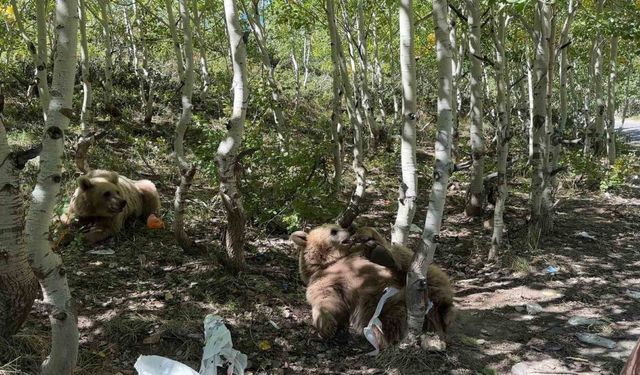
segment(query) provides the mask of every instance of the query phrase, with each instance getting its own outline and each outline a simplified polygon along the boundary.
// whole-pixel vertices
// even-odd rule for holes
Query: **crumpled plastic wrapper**
[[[203,353],[200,372],[199,373],[187,366],[177,361],[167,358],[159,356],[140,356],[133,367],[138,371],[138,375],[217,375],[217,367],[227,366],[227,375],[244,375],[244,371],[247,365],[247,356],[233,348],[230,332],[224,324],[220,316],[210,314],[205,317],[204,324],[205,345],[203,349]]]

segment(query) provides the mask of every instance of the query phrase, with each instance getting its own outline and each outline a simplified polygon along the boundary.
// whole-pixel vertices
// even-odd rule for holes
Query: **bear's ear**
[[[297,245],[302,247],[306,247],[307,243],[307,238],[308,234],[306,232],[302,231],[296,231],[290,235],[290,239]]]
[[[115,185],[117,185],[118,184],[119,176],[116,172],[107,172],[109,173],[105,176],[107,180]]]
[[[82,191],[87,190],[94,186],[93,185],[93,184],[88,176],[82,176],[78,178],[78,185]]]

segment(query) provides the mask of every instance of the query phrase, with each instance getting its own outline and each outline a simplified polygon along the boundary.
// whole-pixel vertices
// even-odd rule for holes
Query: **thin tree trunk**
[[[81,114],[80,118],[81,134],[80,138],[78,142],[75,157],[75,162],[77,169],[84,173],[88,172],[91,168],[87,159],[87,155],[93,138],[91,134],[93,117],[92,104],[92,81],[89,68],[89,54],[87,38],[86,25],[87,20],[85,0],[79,0],[79,20],[81,55],[81,70],[83,93],[83,98]]]
[[[484,171],[484,150],[483,127],[483,84],[482,71],[481,28],[482,20],[480,16],[478,0],[466,0],[466,5],[468,10],[469,36],[469,55],[471,76],[470,81],[471,94],[470,98],[471,114],[470,139],[472,156],[472,164],[465,211],[468,216],[479,216],[482,212],[484,193],[483,183]]]
[[[342,81],[342,89],[344,90],[347,106],[347,110],[354,133],[353,160],[352,165],[356,178],[356,186],[351,196],[349,203],[337,220],[338,224],[345,228],[351,225],[359,213],[362,199],[363,199],[366,187],[366,172],[363,165],[362,119],[354,96],[354,92],[349,80],[344,53],[341,41],[337,31],[335,16],[335,7],[334,0],[326,0],[326,11],[328,22],[331,43],[335,45],[337,50],[340,76]]]
[[[567,92],[569,59],[569,47],[570,39],[569,34],[573,20],[577,10],[573,0],[569,0],[568,7],[568,13],[562,28],[560,39],[560,47],[559,88],[560,105],[559,110],[559,115],[558,136],[562,137],[566,128],[568,113],[568,96]],[[554,146],[553,157],[551,163],[551,169],[554,170],[557,168],[562,150],[561,144],[559,142]]]
[[[177,58],[177,70],[178,76],[181,81],[181,86],[185,83],[181,80],[183,80],[185,76],[184,69],[183,55],[180,41],[178,36],[176,24],[176,20],[173,11],[173,4],[172,0],[165,0],[165,7],[167,11],[167,16],[174,49],[174,54]]]
[[[555,48],[555,32],[556,28],[554,4],[550,4],[545,15],[549,21],[548,46],[548,57],[547,82],[545,100],[546,113],[545,120],[545,130],[541,145],[543,154],[542,160],[544,172],[541,213],[544,219],[542,222],[542,230],[544,234],[552,232],[554,220],[553,197],[553,177],[551,174],[551,162],[554,157],[553,152],[555,150],[554,143],[559,147],[560,141],[560,137],[556,136],[554,126],[552,119],[552,105],[553,91],[554,69],[556,59]]]
[[[112,74],[113,70],[112,55],[112,45],[111,28],[110,24],[111,20],[111,12],[109,0],[97,0],[100,7],[101,17],[100,21],[102,26],[102,33],[105,52],[104,83],[104,104],[107,111],[111,113],[114,108],[113,103],[113,93]]]
[[[335,30],[330,30],[331,45],[332,73],[332,87],[333,91],[332,104],[332,117],[331,134],[333,145],[333,161],[334,165],[333,188],[336,195],[341,191],[344,146],[343,133],[342,98],[344,90],[342,86],[342,79],[340,69],[340,57],[338,47],[339,41],[335,40],[338,36],[333,34]]]
[[[534,151],[534,128],[534,110],[535,106],[534,101],[534,95],[533,64],[531,58],[529,49],[529,45],[527,43],[526,50],[527,78],[528,86],[527,84],[528,92],[529,114],[528,139],[528,160],[530,165],[533,161]]]
[[[305,33],[304,37],[303,52],[303,68],[304,72],[303,77],[303,85],[302,83],[303,88],[306,88],[307,83],[309,75],[309,63],[311,52],[311,37]]]
[[[11,0],[11,5],[14,11],[15,25],[25,43],[30,54],[35,68],[35,76],[34,83],[29,90],[33,87],[37,88],[44,120],[46,121],[46,117],[50,98],[48,84],[46,63],[47,57],[46,22],[46,0],[36,0],[37,47],[27,35],[19,8],[16,0]]]
[[[543,232],[545,218],[542,212],[542,204],[546,171],[544,159],[546,153],[542,150],[545,134],[545,121],[547,114],[546,100],[547,78],[547,72],[549,64],[550,5],[544,0],[537,0],[535,8],[534,26],[534,42],[536,49],[533,71],[533,102],[534,106],[533,113],[533,155],[531,161],[532,169],[530,207],[530,219],[528,231],[528,241],[531,248],[537,248]]]
[[[410,229],[416,210],[415,201],[417,197],[417,177],[416,144],[417,98],[416,72],[414,47],[415,41],[413,6],[413,0],[401,0],[399,10],[400,56],[400,65],[403,95],[403,117],[401,151],[401,159],[402,181],[400,185],[400,195],[398,199],[398,210],[392,234],[392,242],[404,245],[408,240]]]
[[[242,140],[249,91],[247,84],[246,47],[243,37],[243,32],[234,0],[224,0],[225,17],[228,31],[233,68],[233,86],[234,94],[232,114],[227,127],[227,131],[218,148],[216,157],[220,181],[220,195],[227,214],[228,223],[226,228],[225,241],[228,263],[232,271],[238,272],[244,268],[244,244],[245,214],[242,204],[240,192],[237,186],[237,156]]]
[[[408,326],[409,331],[408,342],[415,342],[421,333],[428,303],[425,297],[427,288],[427,268],[433,261],[443,217],[447,188],[451,167],[452,111],[451,107],[452,93],[451,48],[449,43],[447,13],[447,0],[433,0],[433,15],[436,27],[436,51],[438,66],[438,113],[435,149],[435,161],[434,176],[422,238],[411,264],[407,277],[406,287]]]
[[[615,98],[616,92],[617,64],[618,42],[619,37],[615,36],[611,38],[610,45],[610,57],[609,61],[610,71],[608,85],[608,92],[607,115],[608,119],[607,124],[607,153],[609,166],[613,166],[616,160],[615,129],[615,118],[616,102]]]
[[[374,53],[374,70],[372,82],[374,87],[373,92],[377,98],[380,115],[381,134],[382,132],[386,138],[389,136],[386,128],[387,117],[384,105],[382,92],[385,88],[384,83],[384,78],[379,57],[379,48],[377,30],[377,19],[376,21],[375,13],[371,19],[372,38]]]
[[[505,30],[509,20],[501,10],[495,17],[495,32],[492,34],[496,51],[495,70],[496,92],[496,99],[498,127],[496,132],[497,138],[496,146],[497,150],[497,157],[498,191],[495,204],[493,222],[494,222],[491,246],[488,256],[488,260],[493,260],[503,246],[504,222],[504,212],[508,195],[507,174],[508,144],[509,140],[511,113],[509,85],[510,78],[509,77],[505,51],[504,47],[505,43]]]
[[[24,238],[24,209],[18,176],[19,170],[25,164],[20,161],[21,155],[11,152],[9,146],[6,132],[0,112],[0,160],[4,161],[0,166],[0,212],[4,212],[0,217],[0,246],[3,250],[3,255],[0,259],[0,337],[6,338],[16,333],[25,321],[38,294],[38,284],[27,260],[27,250]]]
[[[601,30],[598,29],[594,43],[595,56],[593,68],[593,74],[592,78],[594,86],[594,94],[596,103],[595,124],[595,133],[593,142],[593,146],[595,155],[599,155],[603,154],[604,148],[605,124],[604,126],[605,110],[605,103],[602,80],[603,68],[603,50],[604,38]],[[601,16],[604,0],[597,0],[596,7],[597,18]]]
[[[186,159],[184,148],[184,137],[192,116],[192,99],[194,80],[193,46],[189,12],[187,0],[179,0],[179,10],[181,18],[184,38],[183,44],[184,56],[184,65],[182,69],[184,76],[181,77],[182,87],[181,99],[182,105],[182,112],[176,127],[176,131],[173,146],[177,165],[180,176],[180,183],[176,190],[174,198],[174,218],[172,228],[175,237],[180,246],[187,252],[192,250],[194,243],[189,237],[184,228],[184,215],[186,198],[196,171],[195,165],[193,165]],[[182,56],[178,55],[176,57],[177,64],[182,66]],[[170,26],[175,29],[175,24]]]
[[[457,40],[457,22],[453,10],[450,9],[449,13],[450,17],[450,21],[449,38],[451,46],[452,56],[452,72],[453,76],[452,87],[452,102],[453,124],[452,160],[455,162],[457,155],[457,143],[456,141],[458,137],[458,105],[459,107],[458,98],[459,100],[458,91],[459,93],[458,84],[459,78],[458,74],[462,71],[458,68],[461,66],[461,56],[459,52]]]
[[[254,2],[254,11],[252,16],[249,16],[249,13],[244,5],[244,1],[241,1],[250,26],[256,41],[264,69],[267,69],[267,82],[271,90],[272,102],[272,109],[274,117],[276,134],[281,145],[286,145],[287,141],[283,130],[286,126],[284,115],[282,108],[280,94],[281,91],[276,81],[275,72],[276,67],[267,49],[265,31],[260,18],[259,8],[259,2]]]
[[[632,65],[631,62],[626,70],[626,81],[625,85],[624,104],[621,117],[621,127],[619,128],[623,129],[627,115],[629,103],[629,93],[630,81],[632,70]]]
[[[75,74],[78,19],[76,0],[59,0],[56,4],[55,28],[57,35],[57,46],[53,71],[52,94],[44,134],[40,159],[40,169],[35,187],[32,193],[25,228],[26,243],[29,253],[29,262],[41,285],[44,303],[50,306],[48,310],[52,328],[52,347],[50,355],[42,364],[42,375],[64,375],[73,373],[77,358],[78,340],[77,316],[67,282],[66,274],[60,255],[51,251],[51,245],[49,241],[49,227],[62,177],[62,162],[64,147],[64,134],[70,121],[67,117],[72,110],[73,85]]]
[[[204,99],[208,93],[210,84],[210,77],[207,59],[206,56],[205,41],[206,39],[202,33],[201,28],[200,20],[200,16],[198,8],[198,0],[192,0],[193,14],[193,18],[194,32],[196,37],[198,41],[198,48],[200,56],[200,67],[202,83],[201,95],[201,99]]]
[[[47,30],[46,26],[47,12],[47,0],[36,0],[37,36],[38,43],[37,50],[37,55],[36,74],[38,82],[38,88],[41,104],[45,110],[45,122],[46,120],[46,113],[48,113],[50,98],[47,69],[46,65],[47,57]]]
[[[141,60],[141,69],[137,72],[140,82],[140,94],[142,102],[145,124],[151,124],[153,115],[154,91],[155,83],[152,76],[148,61],[147,48],[144,37],[145,33],[143,27],[142,17],[137,14],[137,8],[136,3],[134,0],[133,5],[134,16],[139,35],[139,49]]]
[[[380,129],[375,119],[374,109],[373,109],[368,75],[369,67],[369,62],[366,38],[365,37],[366,32],[364,22],[364,7],[363,0],[357,0],[356,22],[357,26],[358,36],[357,50],[360,64],[360,77],[359,81],[362,100],[362,106],[364,118],[372,132],[373,136],[371,144],[373,150],[375,149],[380,139]]]

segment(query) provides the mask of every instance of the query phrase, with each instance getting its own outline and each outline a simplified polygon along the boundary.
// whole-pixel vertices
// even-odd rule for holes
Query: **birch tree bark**
[[[596,108],[594,120],[594,133],[593,146],[595,155],[601,155],[604,150],[604,141],[605,127],[604,123],[605,111],[605,103],[602,80],[603,68],[603,50],[604,38],[601,30],[598,30],[595,38],[594,45],[595,58],[593,62],[593,74],[592,78],[594,87],[594,93]],[[596,7],[596,12],[597,16],[601,16],[603,7],[604,0],[597,0]]]
[[[243,32],[234,0],[224,0],[225,17],[228,30],[233,69],[233,89],[234,93],[232,114],[227,127],[227,131],[218,148],[216,158],[220,182],[220,195],[227,214],[228,222],[225,235],[225,242],[229,266],[234,271],[241,271],[244,267],[244,244],[245,214],[242,204],[240,192],[237,187],[236,162],[238,151],[242,141],[248,96],[246,57],[246,47],[243,37]]]
[[[136,50],[140,53],[141,63],[139,66],[137,60],[137,55],[134,57],[136,73],[139,80],[139,89],[142,102],[145,124],[151,124],[153,115],[154,91],[155,82],[154,81],[151,69],[149,66],[148,51],[145,40],[145,32],[143,26],[143,22],[142,15],[138,13],[135,0],[132,5],[134,18],[134,23],[137,29],[139,37],[139,49]],[[132,27],[132,38],[135,42],[135,35]]]
[[[180,183],[175,192],[174,199],[174,217],[172,228],[175,238],[184,251],[190,252],[194,244],[187,234],[184,228],[184,215],[186,198],[196,171],[196,167],[187,160],[184,149],[184,137],[192,116],[192,99],[194,80],[194,70],[193,47],[190,16],[187,1],[189,0],[179,0],[179,10],[182,24],[184,56],[177,55],[176,60],[180,70],[184,74],[179,78],[182,84],[181,89],[181,96],[182,110],[181,115],[176,127],[176,131],[173,146],[176,162],[180,176]],[[171,24],[172,34],[178,35],[175,24]]]
[[[468,189],[466,206],[465,211],[468,216],[477,216],[481,214],[482,210],[484,195],[483,181],[484,173],[484,151],[483,128],[483,90],[481,36],[481,27],[482,21],[479,12],[479,0],[466,0],[466,6],[468,10],[469,38],[469,58],[471,67],[470,88],[471,93],[470,97],[471,117],[470,136],[472,159],[470,182]]]
[[[42,375],[64,375],[72,373],[76,363],[78,348],[78,339],[77,316],[68,286],[66,274],[60,255],[51,251],[51,247],[48,238],[50,222],[60,187],[64,146],[64,134],[70,121],[68,116],[72,111],[73,86],[75,74],[78,19],[76,0],[57,0],[56,5],[55,30],[57,34],[57,48],[55,56],[51,96],[40,156],[40,169],[35,187],[31,195],[31,200],[26,220],[25,235],[29,256],[29,261],[33,271],[40,283],[43,295],[43,302],[50,307],[49,317],[52,325],[52,347],[50,355],[42,364]]]
[[[612,36],[610,42],[609,76],[608,87],[607,118],[607,154],[609,166],[614,166],[616,159],[615,130],[615,119],[616,101],[615,97],[616,93],[617,65],[618,42],[619,38],[616,36]]]
[[[362,119],[359,114],[354,95],[354,92],[349,80],[344,53],[341,41],[337,31],[335,16],[335,7],[334,0],[326,0],[326,9],[331,43],[335,44],[339,62],[338,66],[342,83],[341,86],[344,91],[347,105],[347,111],[354,134],[353,159],[352,165],[356,178],[356,186],[351,196],[349,203],[337,220],[338,224],[345,228],[352,224],[359,213],[360,209],[360,205],[366,188],[366,173],[363,162]]]
[[[111,28],[110,24],[111,20],[111,7],[108,0],[97,0],[100,7],[100,21],[102,28],[105,58],[104,77],[103,87],[104,85],[104,106],[108,113],[114,112],[113,97],[113,89],[112,76],[113,72],[112,51],[112,43]]]
[[[344,89],[342,86],[342,81],[340,69],[340,58],[338,48],[339,40],[333,39],[338,37],[334,33],[335,30],[330,29],[332,69],[332,87],[333,91],[332,104],[332,113],[331,118],[332,122],[331,129],[331,136],[333,144],[333,163],[334,167],[333,182],[334,193],[338,194],[341,190],[344,148],[343,131],[342,100]],[[331,28],[331,23],[328,24]]]
[[[0,217],[0,289],[0,337],[8,337],[16,333],[27,318],[38,292],[38,284],[27,260],[27,250],[23,235],[24,227],[24,213],[23,202],[20,190],[19,171],[24,165],[24,155],[10,152],[6,131],[0,114],[0,160],[4,161],[0,165],[0,212],[4,212]]]
[[[498,189],[494,211],[493,224],[494,222],[491,246],[488,256],[488,260],[493,260],[503,246],[503,235],[505,226],[504,221],[504,213],[508,194],[507,173],[508,144],[510,137],[510,130],[511,112],[509,87],[508,83],[510,79],[507,64],[505,50],[505,29],[509,21],[502,10],[494,18],[494,31],[492,34],[496,51],[495,70],[497,118],[498,122],[496,134]]]
[[[282,108],[280,94],[281,91],[276,81],[275,72],[276,65],[273,61],[267,47],[264,27],[262,25],[258,1],[253,1],[253,14],[249,17],[249,13],[244,5],[244,1],[241,1],[243,7],[253,34],[255,38],[263,65],[267,72],[267,82],[271,90],[272,102],[272,109],[274,118],[276,134],[281,145],[286,145],[287,141],[283,131],[286,126],[284,115]]]
[[[550,5],[544,0],[536,0],[533,35],[535,48],[535,56],[533,68],[533,153],[531,161],[532,168],[530,204],[530,219],[528,231],[528,242],[533,249],[537,248],[545,225],[545,218],[542,211],[542,203],[546,174],[544,158],[546,152],[542,149],[544,145],[545,129],[545,121],[547,114],[546,100],[547,74],[549,63]]]
[[[365,119],[373,135],[371,142],[372,149],[375,149],[381,137],[380,129],[376,121],[372,103],[372,95],[370,91],[368,74],[369,70],[369,60],[366,40],[365,35],[366,33],[364,21],[365,21],[363,0],[358,0],[356,9],[357,41],[357,54],[359,58],[360,69],[359,71],[360,79],[359,79],[362,102],[362,107]]]
[[[35,77],[32,87],[37,88],[44,120],[46,121],[49,100],[49,92],[46,63],[47,59],[46,22],[46,0],[36,0],[37,47],[31,40],[26,32],[21,13],[17,4],[16,0],[10,0],[13,11],[14,9],[15,24],[22,38],[26,44],[35,68]]]
[[[88,47],[86,26],[87,18],[85,0],[79,0],[79,23],[81,54],[80,66],[83,91],[83,97],[82,108],[80,117],[81,135],[78,141],[75,156],[75,162],[76,166],[81,172],[86,173],[91,169],[87,159],[87,155],[93,138],[91,133],[93,117],[92,102],[92,81],[89,68],[89,52]]]
[[[559,119],[558,132],[559,136],[563,135],[566,128],[568,113],[568,99],[567,90],[568,78],[569,56],[569,49],[571,42],[569,32],[578,7],[574,4],[574,0],[569,0],[567,14],[561,33],[560,39],[560,43],[559,90],[560,105],[559,108]],[[554,147],[553,157],[551,163],[551,170],[555,169],[558,165],[561,151],[563,151],[559,143],[558,145]]]
[[[417,115],[417,96],[416,73],[414,45],[415,41],[413,6],[413,0],[401,0],[399,10],[400,58],[400,64],[403,98],[402,96],[403,116],[401,147],[400,155],[401,159],[402,181],[400,188],[400,195],[398,199],[398,210],[392,233],[392,242],[405,245],[409,236],[410,227],[413,221],[416,209],[415,202],[417,195],[416,131]]]
[[[543,153],[542,160],[544,173],[543,178],[542,204],[541,209],[543,219],[542,224],[542,229],[543,233],[550,233],[553,229],[554,219],[553,196],[553,177],[551,173],[551,161],[554,157],[555,146],[559,147],[561,138],[555,134],[556,130],[552,121],[552,112],[553,84],[554,77],[556,56],[555,43],[555,4],[551,3],[546,9],[545,16],[549,23],[547,43],[548,53],[548,64],[546,76],[546,83],[545,106],[546,110],[544,135],[542,139],[541,148]]]
[[[205,98],[209,90],[210,82],[210,77],[207,58],[206,57],[205,41],[206,39],[203,34],[201,27],[200,14],[198,8],[198,0],[193,0],[192,4],[193,10],[193,22],[195,35],[198,40],[198,46],[200,61],[200,68],[202,84],[201,98]]]
[[[435,164],[432,189],[429,198],[429,204],[421,241],[414,255],[407,277],[407,309],[409,336],[407,340],[412,343],[421,333],[426,312],[427,301],[425,297],[427,288],[427,268],[433,261],[442,222],[448,182],[451,168],[452,110],[451,105],[452,91],[451,48],[449,42],[447,12],[447,0],[433,0],[433,15],[436,27],[436,50],[438,66],[438,110],[437,129],[435,145]]]

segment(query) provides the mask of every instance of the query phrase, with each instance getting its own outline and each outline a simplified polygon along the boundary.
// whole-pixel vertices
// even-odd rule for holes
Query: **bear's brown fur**
[[[399,293],[387,301],[379,318],[382,323],[382,334],[376,331],[381,348],[399,341],[406,334],[406,306],[404,289],[406,272],[400,272],[396,269],[379,265],[364,257],[354,248],[352,234],[336,225],[328,224],[314,229],[309,233],[298,231],[291,235],[292,241],[300,247],[300,273],[303,280],[308,282],[307,293],[307,301],[311,305],[313,324],[323,339],[331,338],[339,329],[351,326],[360,334],[373,315],[377,304],[385,288],[389,286],[401,289]],[[447,275],[435,265],[430,265],[428,275],[428,296],[434,304],[425,321],[425,329],[434,329],[443,335],[451,322],[453,299],[453,295]]]
[[[119,232],[127,219],[136,217],[146,219],[151,213],[157,213],[160,206],[160,200],[155,185],[149,180],[131,180],[112,171],[100,170],[93,170],[78,178],[78,187],[73,194],[68,208],[61,220],[63,224],[70,225],[77,219],[80,224],[89,226],[89,231],[84,235],[84,239],[90,243],[99,242]]]

